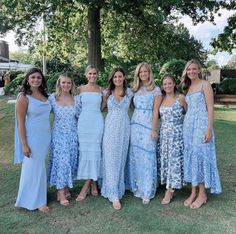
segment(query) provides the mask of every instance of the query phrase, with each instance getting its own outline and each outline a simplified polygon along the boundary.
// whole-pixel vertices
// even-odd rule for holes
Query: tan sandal
[[[161,204],[165,205],[170,203],[173,197],[174,193],[175,190],[173,189],[167,189],[165,193],[165,195],[161,202]]]

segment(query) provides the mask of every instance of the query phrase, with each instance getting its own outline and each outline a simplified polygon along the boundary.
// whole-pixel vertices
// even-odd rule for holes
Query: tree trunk
[[[89,65],[92,65],[96,67],[100,70],[101,70],[101,40],[100,21],[100,9],[98,8],[93,7],[89,7],[88,12],[88,61]]]

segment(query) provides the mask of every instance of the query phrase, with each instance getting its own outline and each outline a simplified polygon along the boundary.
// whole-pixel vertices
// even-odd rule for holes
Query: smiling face
[[[187,75],[191,81],[192,80],[199,79],[200,70],[198,64],[194,63],[192,63],[188,66],[187,71]]]
[[[60,87],[62,92],[66,93],[70,93],[72,89],[72,80],[70,78],[66,77],[61,77],[60,80]]]
[[[38,72],[34,72],[36,73],[31,73],[33,74],[29,75],[28,80],[27,80],[31,88],[39,88],[41,86],[42,82],[42,77],[40,73]]]
[[[113,84],[117,87],[123,87],[123,85],[125,78],[122,72],[118,71],[116,72],[115,73],[113,77]]]
[[[175,82],[169,77],[167,77],[162,81],[162,85],[163,89],[167,95],[168,94],[174,93],[175,86]]]
[[[139,71],[139,78],[142,83],[143,84],[144,84],[148,83],[150,76],[150,74],[147,68],[145,67],[147,66],[141,66],[140,70]]]
[[[87,71],[89,72],[86,73],[86,77],[88,81],[88,83],[96,83],[97,76],[97,72],[95,68],[93,68]]]

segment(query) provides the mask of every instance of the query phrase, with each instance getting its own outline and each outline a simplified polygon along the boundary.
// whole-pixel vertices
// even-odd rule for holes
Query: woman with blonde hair
[[[157,170],[156,151],[157,139],[158,117],[159,107],[162,99],[162,95],[159,87],[155,86],[152,72],[149,63],[143,62],[138,64],[135,71],[133,86],[134,98],[133,100],[134,104],[134,112],[131,121],[131,136],[127,167],[127,174],[126,187],[133,192],[135,196],[142,199],[143,204],[148,204],[151,198],[153,198],[156,192],[157,180]]]
[[[57,198],[61,205],[67,206],[69,203],[70,194],[68,188],[73,188],[73,181],[76,177],[78,164],[78,154],[79,152],[78,147],[77,126],[78,116],[80,111],[78,102],[74,96],[75,92],[75,85],[73,80],[68,75],[62,74],[64,75],[60,75],[56,83],[56,90],[55,94],[50,95],[49,100],[51,104],[54,116],[53,126],[52,131],[51,154],[50,153],[49,168],[48,178],[51,186],[56,186],[57,190]]]
[[[216,160],[215,141],[213,129],[214,111],[214,107],[213,92],[210,83],[202,79],[201,65],[197,60],[193,59],[186,64],[182,77],[182,83],[183,89],[186,95],[186,101],[188,105],[188,109],[185,117],[183,126],[184,148],[184,178],[185,182],[191,183],[192,187],[191,195],[184,201],[184,205],[194,209],[200,208],[204,204],[207,202],[207,198],[206,189],[209,188],[211,193],[217,194],[221,192],[220,178],[219,177]]]
[[[104,118],[101,112],[103,100],[102,88],[98,85],[96,83],[98,75],[98,70],[93,66],[90,65],[86,68],[85,75],[88,82],[87,84],[79,87],[78,91],[80,103],[82,109],[78,123],[77,134],[78,132],[79,150],[80,154],[78,171],[77,175],[77,179],[81,180],[85,180],[83,187],[76,199],[76,201],[81,201],[85,199],[87,195],[90,191],[93,196],[97,196],[98,194],[97,186],[96,182],[101,176],[101,149],[104,125]]]

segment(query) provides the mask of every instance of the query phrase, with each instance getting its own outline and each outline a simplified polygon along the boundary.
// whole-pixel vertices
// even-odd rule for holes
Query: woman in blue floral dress
[[[134,96],[134,112],[131,121],[131,133],[130,148],[128,157],[127,170],[126,188],[132,191],[136,197],[142,198],[143,204],[148,204],[151,198],[153,198],[156,192],[157,182],[157,163],[156,154],[157,136],[158,116],[159,108],[162,98],[160,88],[155,86],[151,68],[146,62],[142,62],[136,67],[133,86]]]
[[[54,116],[52,132],[51,155],[50,155],[48,176],[49,182],[51,186],[56,186],[57,190],[58,190],[57,194],[58,200],[60,204],[65,206],[69,204],[68,197],[69,199],[70,195],[68,188],[73,188],[73,181],[76,177],[77,173],[78,161],[78,155],[79,151],[78,148],[77,125],[79,110],[78,103],[74,96],[74,84],[73,80],[69,77],[65,75],[61,75],[56,83],[56,93],[49,96],[49,100],[51,104]]]
[[[107,101],[108,113],[105,120],[105,126],[103,140],[103,161],[102,186],[101,193],[104,197],[109,199],[113,204],[113,208],[117,210],[121,209],[120,199],[121,199],[125,192],[124,173],[128,150],[130,134],[130,119],[128,113],[131,100],[133,95],[131,90],[127,88],[127,81],[125,77],[125,71],[121,68],[114,68],[109,77],[109,84],[108,89],[106,93]]]
[[[215,193],[216,194],[221,193],[221,187],[216,160],[215,141],[213,129],[214,111],[213,91],[209,82],[202,80],[201,66],[199,62],[193,59],[187,63],[183,72],[183,89],[186,94],[186,101],[188,105],[188,110],[185,116],[183,128],[184,144],[184,180],[192,184],[192,188],[191,195],[185,200],[184,205],[194,209],[200,208],[204,204],[206,203],[207,199],[206,189],[209,188],[211,193]]]
[[[170,203],[174,193],[174,189],[180,189],[183,184],[183,151],[184,147],[183,140],[183,116],[184,112],[187,108],[187,105],[185,101],[184,95],[177,93],[176,84],[174,77],[170,75],[165,75],[162,80],[162,92],[164,97],[162,103],[160,107],[160,115],[161,119],[159,143],[158,152],[158,157],[160,161],[160,178],[161,184],[166,184],[166,190],[165,195],[161,203],[166,204]]]

